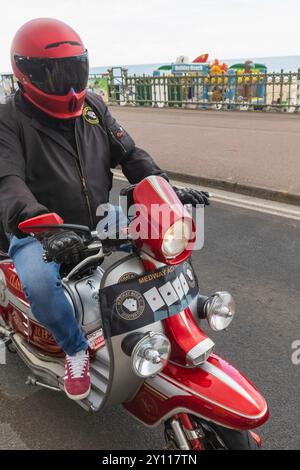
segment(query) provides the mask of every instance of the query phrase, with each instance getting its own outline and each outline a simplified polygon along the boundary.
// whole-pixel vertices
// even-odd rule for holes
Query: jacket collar
[[[34,118],[33,119],[32,117],[31,122],[32,127],[45,134],[61,146],[75,157],[77,158],[78,156],[77,152],[75,150],[69,142],[63,137],[59,131],[51,128],[39,122]]]
[[[25,99],[20,91],[18,91],[15,96],[15,103],[17,107],[24,115],[30,119],[32,127],[45,134],[61,146],[75,157],[77,158],[78,154],[69,142],[63,136],[60,131],[60,127],[63,128],[64,124],[69,125],[60,120],[49,117],[44,113],[33,106],[29,101]],[[70,126],[75,124],[75,131],[76,129],[76,121],[80,118],[77,118],[74,123],[69,122]]]

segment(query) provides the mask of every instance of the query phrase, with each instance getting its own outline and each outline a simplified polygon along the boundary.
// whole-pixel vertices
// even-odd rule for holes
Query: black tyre
[[[201,431],[204,437],[201,440],[205,450],[259,450],[259,447],[249,431],[239,431],[226,428],[213,423],[209,423],[205,421],[202,421],[197,418],[190,416],[196,428],[198,427]],[[165,432],[165,437],[167,444],[167,448],[172,449],[178,449],[175,437],[169,421],[166,423]]]
[[[205,440],[207,449],[222,450],[260,450],[256,442],[249,431],[239,431],[226,428],[215,424],[210,424],[202,423],[203,428],[206,436]]]

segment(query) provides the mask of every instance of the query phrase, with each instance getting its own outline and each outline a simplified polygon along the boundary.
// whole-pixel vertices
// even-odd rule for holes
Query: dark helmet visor
[[[51,95],[58,95],[63,96],[69,93],[71,89],[78,93],[82,91],[86,88],[88,83],[89,67],[88,53],[87,50],[84,54],[66,58],[31,58],[15,55],[15,62],[20,71],[29,79],[31,83],[45,93]]]

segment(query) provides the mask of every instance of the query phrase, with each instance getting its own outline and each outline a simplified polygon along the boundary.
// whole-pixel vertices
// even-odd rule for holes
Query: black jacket
[[[99,205],[108,201],[112,183],[112,169],[119,165],[130,183],[134,184],[153,174],[167,177],[144,150],[137,147],[128,133],[117,123],[100,97],[89,93],[87,96],[82,117],[75,119],[69,128],[64,128],[62,121],[50,119],[40,112],[40,116],[19,92],[8,103],[0,106],[0,218],[5,231],[18,235],[18,224],[24,220],[49,211],[58,213],[66,222],[85,225],[95,228],[97,221],[96,212]]]

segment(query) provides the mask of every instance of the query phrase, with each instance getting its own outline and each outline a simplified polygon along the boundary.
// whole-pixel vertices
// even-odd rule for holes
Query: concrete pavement
[[[228,332],[211,335],[209,328],[205,328],[216,344],[216,352],[241,369],[266,397],[270,405],[271,419],[259,432],[264,436],[264,449],[300,449],[300,422],[299,389],[300,367],[292,363],[292,343],[300,338],[299,311],[300,299],[299,290],[300,222],[213,202],[212,206],[206,210],[205,223],[205,248],[194,256],[194,262],[202,292],[208,294],[221,290],[229,290],[235,296],[237,304],[237,315]],[[0,366],[0,449],[138,449],[161,449],[164,444],[162,427],[149,430],[131,418],[119,407],[97,415],[88,414],[61,394],[29,387],[24,384],[28,371],[17,356],[8,355],[8,366]],[[115,182],[113,197],[115,204],[120,189],[125,183]]]
[[[273,199],[300,205],[300,117],[297,115],[190,110],[172,109],[135,108],[112,106],[110,111],[117,119],[133,136],[137,144],[150,152],[162,168],[168,170],[176,177],[183,175],[192,182],[269,199]]]

